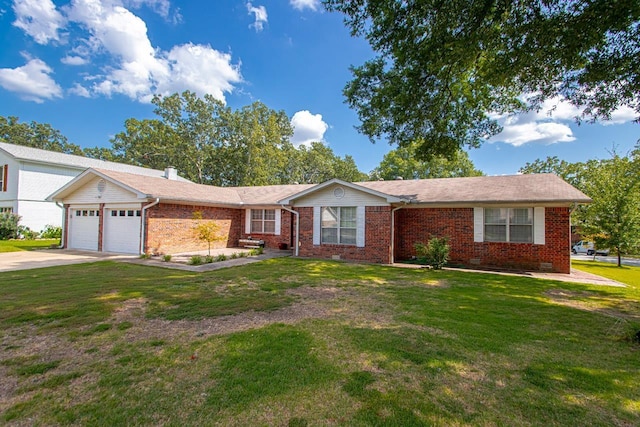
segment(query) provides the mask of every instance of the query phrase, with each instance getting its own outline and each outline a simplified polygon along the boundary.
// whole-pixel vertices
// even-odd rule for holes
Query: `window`
[[[5,180],[5,170],[6,166],[0,166],[0,191],[6,191]]]
[[[12,207],[0,207],[0,213],[12,213],[13,210]]]
[[[514,242],[529,243],[533,242],[533,208],[484,208],[484,240],[492,242]]]
[[[347,244],[351,245],[356,244],[356,207],[323,207],[321,210],[321,242],[327,244]]]
[[[274,234],[276,230],[276,218],[275,209],[251,209],[251,233],[269,233]]]

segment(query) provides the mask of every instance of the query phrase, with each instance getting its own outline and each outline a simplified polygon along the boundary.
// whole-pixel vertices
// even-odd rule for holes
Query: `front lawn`
[[[572,260],[572,268],[573,268],[612,279],[628,285],[640,291],[640,267],[630,266],[624,266],[619,267],[615,264],[595,261]]]
[[[27,251],[50,248],[53,243],[57,245],[61,242],[59,239],[39,239],[35,240],[0,240],[0,253],[7,252]]]
[[[631,339],[640,326],[640,304],[633,288],[600,287],[518,277],[448,271],[432,271],[283,258],[201,274],[120,263],[104,262],[0,274],[0,424],[31,425],[381,425],[399,426],[440,425],[640,425],[640,345]]]

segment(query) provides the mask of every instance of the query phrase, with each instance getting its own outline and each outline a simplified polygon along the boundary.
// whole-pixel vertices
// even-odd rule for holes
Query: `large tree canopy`
[[[224,186],[241,186],[287,184],[295,182],[318,183],[335,177],[348,180],[362,177],[351,157],[347,156],[343,159],[335,155],[331,149],[320,143],[315,143],[310,147],[295,148],[290,141],[293,131],[290,121],[284,111],[274,111],[259,101],[234,111],[209,95],[199,99],[194,93],[187,91],[165,97],[157,96],[152,101],[156,107],[154,111],[158,118],[141,120],[130,118],[125,123],[125,130],[117,134],[112,140],[113,158],[123,162],[159,169],[170,165],[176,167],[182,176],[196,182]],[[108,152],[92,151],[93,156],[108,157]]]
[[[636,0],[543,0],[521,1],[487,0],[323,0],[328,10],[343,12],[353,35],[364,36],[379,56],[352,69],[354,77],[344,90],[347,101],[358,113],[361,121],[359,130],[373,141],[382,138],[401,146],[414,142],[418,143],[417,156],[425,159],[433,155],[451,156],[463,145],[475,147],[501,130],[493,115],[539,107],[545,99],[561,97],[584,109],[587,118],[606,118],[619,106],[627,105],[640,114],[640,2]]]
[[[0,116],[0,140],[8,143],[69,154],[83,155],[83,150],[77,145],[68,142],[67,138],[58,130],[47,124],[40,123],[33,121],[29,123],[20,122],[18,117],[12,116],[6,117]]]
[[[387,180],[392,180],[400,177],[404,179],[418,179],[480,176],[484,174],[476,168],[466,152],[461,150],[457,152],[449,159],[443,156],[433,156],[427,161],[417,159],[415,154],[416,144],[412,144],[395,149],[386,154],[380,164],[370,174],[370,178],[374,180],[382,179]]]

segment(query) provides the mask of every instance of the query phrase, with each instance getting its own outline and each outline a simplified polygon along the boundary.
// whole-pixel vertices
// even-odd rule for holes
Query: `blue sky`
[[[352,155],[361,171],[370,172],[391,148],[384,140],[373,144],[353,128],[358,122],[357,115],[343,102],[342,89],[350,78],[349,65],[358,65],[374,55],[364,40],[350,37],[340,15],[324,11],[318,0],[203,0],[181,1],[159,0],[0,0],[0,116],[17,116],[23,121],[47,123],[58,129],[72,142],[84,147],[110,146],[110,137],[123,130],[127,118],[154,118],[149,100],[155,93],[168,94],[185,90],[212,94],[235,109],[260,100],[272,109],[285,110],[295,128],[294,143],[300,144],[320,139],[340,155]],[[633,111],[623,108],[615,112],[610,123],[576,125],[572,118],[580,111],[556,99],[546,105],[556,109],[551,117],[544,111],[511,117],[498,117],[506,130],[478,149],[469,150],[470,156],[478,168],[489,174],[513,174],[527,162],[553,155],[571,162],[607,157],[614,143],[622,154],[631,149],[640,137],[640,125],[632,123]]]

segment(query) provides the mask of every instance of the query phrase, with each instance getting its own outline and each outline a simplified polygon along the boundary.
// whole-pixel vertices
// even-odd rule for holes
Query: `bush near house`
[[[450,249],[447,237],[439,238],[435,237],[430,239],[427,245],[420,242],[416,243],[414,246],[416,250],[418,261],[422,264],[426,264],[431,266],[435,269],[440,269],[448,263]]]
[[[6,240],[16,238],[18,237],[20,216],[16,214],[9,212],[0,213],[0,240]]]

